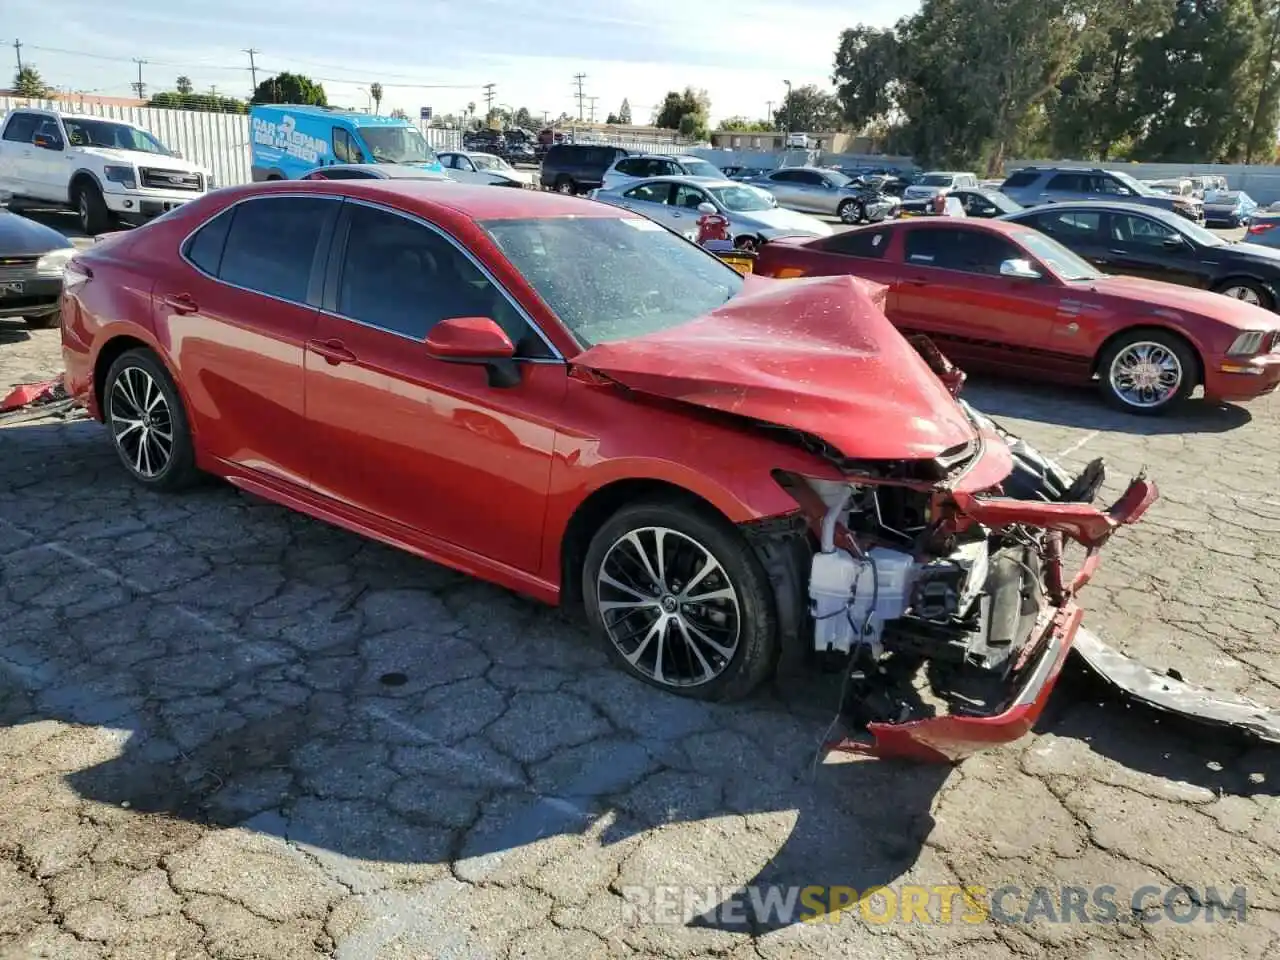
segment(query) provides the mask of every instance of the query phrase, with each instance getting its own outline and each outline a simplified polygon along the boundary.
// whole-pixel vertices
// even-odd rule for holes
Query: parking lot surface
[[[572,618],[214,483],[182,496],[149,495],[127,481],[99,424],[36,417],[0,427],[0,958],[481,958],[670,957],[1059,958],[1273,957],[1280,942],[1280,752],[1163,721],[1068,682],[1031,738],[951,768],[871,761],[813,766],[814,751],[837,701],[831,678],[790,677],[744,705],[706,706],[661,695],[617,673]],[[1108,411],[1090,393],[977,380],[965,392],[974,403],[1072,466],[1106,455],[1111,497],[1144,465],[1161,486],[1162,500],[1107,548],[1101,573],[1084,595],[1088,625],[1112,645],[1189,681],[1280,702],[1280,492],[1280,397],[1237,408],[1193,402],[1175,417],[1141,420]],[[1013,887],[997,920],[877,922],[879,906],[845,912],[836,923],[738,922],[707,891],[745,884],[866,888]],[[1193,892],[1247,890],[1247,918],[1177,923],[1159,909],[1134,916],[1129,899],[1144,886],[1154,908],[1174,884]],[[59,372],[58,335],[0,327],[0,390]],[[623,898],[655,886],[685,886],[707,902],[699,917],[640,923]],[[1115,888],[1118,916],[1061,919],[1060,888]],[[1053,916],[1022,923],[1036,886],[1051,888]]]

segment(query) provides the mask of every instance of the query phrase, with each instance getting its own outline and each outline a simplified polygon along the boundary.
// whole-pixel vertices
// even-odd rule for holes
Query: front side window
[[[1180,241],[1180,233],[1168,226],[1146,217],[1124,214],[1111,214],[1111,232],[1113,241],[1140,248],[1161,248],[1168,241]]]
[[[676,187],[674,206],[688,209],[695,210],[703,203],[710,202],[709,197],[700,189],[685,184],[681,184]]]
[[[824,247],[834,252],[849,256],[876,259],[882,259],[889,246],[890,234],[886,229],[860,229],[843,232],[825,242]]]
[[[335,126],[332,131],[332,147],[335,158],[342,163],[359,162],[351,157],[350,139],[346,130]]]
[[[545,345],[509,300],[453,243],[431,228],[395,213],[357,204],[351,207],[349,232],[339,281],[336,310],[341,316],[421,342],[440,320],[461,317],[489,317],[501,326],[517,348],[517,357],[548,356]]]
[[[1020,258],[1020,253],[1014,245],[1000,236],[985,231],[950,228],[927,228],[910,231],[906,239],[906,255],[908,262],[920,266],[928,266],[986,275],[998,275],[1001,263],[1006,260]]]
[[[485,221],[481,224],[517,271],[521,273],[559,320],[584,346],[633,338],[683,325],[720,306],[740,291],[744,278],[720,259],[652,221],[636,217],[561,217],[557,218]]]
[[[306,302],[310,277],[318,243],[330,220],[337,215],[340,203],[329,198],[295,197],[261,197],[236,204],[217,276],[224,282],[299,304]]]

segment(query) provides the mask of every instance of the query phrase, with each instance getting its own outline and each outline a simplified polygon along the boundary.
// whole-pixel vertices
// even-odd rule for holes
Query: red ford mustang
[[[887,322],[866,285],[847,277],[798,281],[745,278],[692,243],[624,209],[557,195],[424,182],[316,180],[222,190],[83,252],[72,261],[62,304],[68,386],[107,427],[126,471],[147,488],[176,491],[208,472],[276,502],[553,603],[581,603],[596,636],[625,671],[666,690],[720,700],[747,694],[791,651],[835,656],[850,671],[847,748],[953,757],[1024,732],[1041,711],[1082,616],[1073,599],[1114,529],[1139,517],[1156,492],[1140,478],[1110,512],[1090,506],[1101,472],[1069,478],[952,396],[962,378],[925,342],[915,349]],[[1084,544],[1088,559],[1078,577],[1063,573],[1064,539]],[[914,693],[922,676],[942,700],[926,706]]]
[[[1213,293],[1134,277],[1107,276],[1051,238],[1023,225],[978,219],[932,218],[865,228],[811,241],[778,240],[764,247],[755,270],[772,277],[854,275],[889,286],[885,313],[901,331],[927,334],[961,367],[1071,383],[1087,383],[1096,376],[1104,397],[1127,412],[1163,413],[1203,384],[1207,400],[1250,400],[1280,387],[1280,321],[1268,310]]]

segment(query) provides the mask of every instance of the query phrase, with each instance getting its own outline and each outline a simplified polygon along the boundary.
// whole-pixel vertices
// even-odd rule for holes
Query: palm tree
[[[374,103],[374,108],[375,114],[380,112],[380,105],[383,98],[383,87],[379,82],[373,82],[369,89],[370,95]]]

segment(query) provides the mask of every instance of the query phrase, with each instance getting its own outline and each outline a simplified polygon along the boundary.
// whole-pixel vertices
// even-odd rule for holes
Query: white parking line
[[[1076,442],[1061,451],[1057,455],[1058,458],[1064,458],[1078,451],[1099,435],[1100,431],[1095,430],[1088,433]]]

